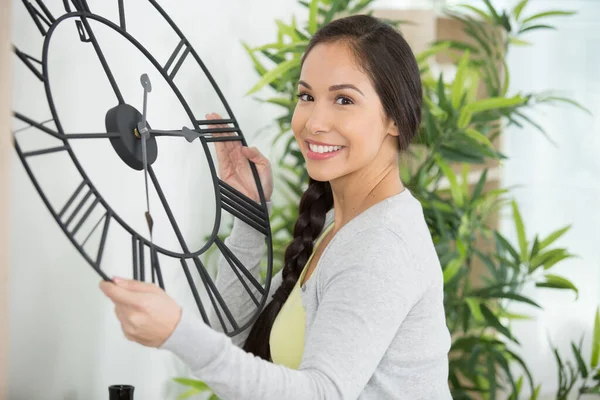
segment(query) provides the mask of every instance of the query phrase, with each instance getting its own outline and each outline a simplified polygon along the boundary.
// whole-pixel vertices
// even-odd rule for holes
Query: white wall
[[[99,400],[108,398],[107,386],[122,383],[135,385],[137,399],[175,398],[178,388],[166,385],[171,378],[186,373],[185,368],[171,354],[133,344],[123,337],[110,303],[98,289],[99,277],[78,253],[51,217],[26,174],[18,157],[13,153],[12,167],[13,171],[12,258],[10,291],[10,399],[74,399]],[[269,134],[275,129],[259,132],[274,120],[276,108],[261,104],[243,95],[258,80],[251,63],[240,43],[242,39],[253,46],[276,40],[276,17],[287,21],[298,8],[296,1],[266,0],[250,2],[244,0],[212,1],[164,1],[160,2],[196,48],[221,88],[252,145],[258,145],[265,154],[269,154]],[[66,47],[51,47],[51,87],[68,95],[59,98],[59,112],[71,128],[89,132],[100,131],[106,107],[115,101],[96,61],[73,38],[70,25],[57,40],[71,40]],[[163,184],[173,193],[172,199],[186,235],[198,244],[208,225],[193,222],[207,220],[198,200],[207,197],[203,190],[209,182],[193,170],[203,166],[193,162],[188,148],[178,142],[171,147],[161,146]],[[146,233],[143,220],[143,179],[116,162],[110,148],[96,143],[92,148],[87,142],[76,149],[92,179],[133,225]],[[141,109],[142,90],[138,80],[141,72],[149,72],[155,88],[149,97],[149,121],[155,128],[172,129],[181,128],[180,110],[168,96],[154,70],[145,64],[142,57],[118,40],[105,49],[128,102]],[[28,78],[24,68],[15,61],[14,107],[42,121],[49,115],[43,95]],[[155,25],[156,15],[142,7],[136,16],[128,9],[128,26],[132,28],[147,21],[146,34],[142,36],[164,62],[176,43],[164,25]],[[14,44],[33,53],[40,43],[39,36],[21,2],[14,0]],[[76,183],[72,175],[65,175],[61,165],[49,162],[39,171],[50,194],[66,196]],[[193,73],[182,67],[180,87],[191,96],[198,112],[223,111],[204,99],[208,87],[196,81]],[[124,248],[106,253],[103,263],[111,272],[130,276],[130,253]],[[192,306],[183,278],[176,269],[164,265],[168,288],[183,302]],[[116,1],[89,0],[92,11],[116,18]],[[158,201],[153,198],[157,240],[173,245],[173,237],[163,234],[165,222],[158,212]],[[56,13],[62,10],[62,0],[46,1]],[[100,41],[113,38],[97,32]],[[131,199],[137,199],[139,206],[131,206]],[[94,71],[87,79],[86,69]],[[126,1],[128,7],[136,2]],[[108,173],[118,174],[116,179]]]
[[[537,92],[552,89],[585,105],[594,115],[588,115],[570,106],[544,107],[530,115],[547,130],[556,147],[534,129],[509,128],[505,135],[505,152],[510,158],[505,164],[503,176],[505,186],[523,185],[513,192],[519,204],[529,235],[538,233],[543,236],[564,225],[572,224],[572,229],[555,244],[566,249],[579,257],[559,263],[552,272],[569,278],[581,291],[577,302],[573,293],[560,293],[528,287],[524,294],[530,296],[545,309],[539,313],[530,307],[518,308],[522,312],[535,317],[535,321],[521,322],[514,325],[515,336],[521,340],[522,345],[519,351],[528,363],[537,382],[542,384],[544,398],[556,398],[557,370],[548,339],[558,346],[564,357],[573,360],[569,342],[577,341],[584,335],[584,357],[589,362],[591,339],[595,309],[600,303],[600,255],[598,248],[600,241],[600,213],[597,206],[600,202],[600,82],[597,74],[600,57],[597,51],[600,46],[600,34],[596,22],[600,16],[600,3],[592,1],[534,1],[526,9],[528,14],[550,9],[569,9],[579,12],[574,16],[554,19],[558,30],[535,33],[527,36],[535,45],[525,48],[514,48],[508,58],[512,91]],[[511,215],[507,211],[503,229],[507,236],[516,242]]]

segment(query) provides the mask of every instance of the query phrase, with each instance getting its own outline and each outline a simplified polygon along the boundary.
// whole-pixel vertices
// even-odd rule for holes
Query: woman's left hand
[[[111,299],[115,306],[115,313],[121,324],[122,329],[127,339],[134,341],[146,346],[155,347],[160,347],[172,333],[180,320],[181,308],[165,291],[153,284],[138,281],[119,278],[113,278],[114,284],[109,281],[101,281],[100,287],[104,294]]]

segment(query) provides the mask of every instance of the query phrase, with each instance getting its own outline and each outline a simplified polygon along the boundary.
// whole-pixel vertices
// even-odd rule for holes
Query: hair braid
[[[282,274],[282,283],[273,296],[273,300],[262,312],[252,328],[243,349],[266,360],[271,360],[269,341],[271,329],[276,317],[298,280],[302,271],[313,251],[314,242],[324,227],[326,214],[333,206],[333,196],[329,182],[319,182],[310,178],[308,187],[301,199],[299,206],[299,215],[294,228],[293,239],[286,249]]]

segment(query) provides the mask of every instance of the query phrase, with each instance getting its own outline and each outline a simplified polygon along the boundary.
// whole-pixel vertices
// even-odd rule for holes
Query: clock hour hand
[[[160,136],[183,137],[189,142],[193,142],[197,138],[202,137],[202,136],[211,138],[218,137],[222,140],[239,140],[239,136],[234,133],[235,128],[223,128],[211,129],[206,132],[199,132],[195,130],[190,129],[184,126],[181,130],[156,130],[152,129],[148,130],[149,134],[153,136]],[[230,135],[226,135],[227,132]],[[231,138],[229,139],[223,139],[225,138]]]
[[[184,127],[180,130],[151,130],[153,129],[148,130],[149,134],[153,136],[162,136],[181,137],[185,137],[187,141],[191,143],[197,138],[203,135],[197,132],[186,127]]]

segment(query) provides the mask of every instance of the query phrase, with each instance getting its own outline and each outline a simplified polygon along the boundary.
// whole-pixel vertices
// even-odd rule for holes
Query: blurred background
[[[453,383],[456,399],[482,396],[465,388],[479,385],[486,390],[498,384],[503,396],[529,399],[536,389],[540,399],[577,398],[578,387],[599,384],[592,379],[598,363],[593,336],[596,312],[600,299],[600,156],[600,57],[599,0],[460,1],[444,0],[375,0],[371,2],[346,1],[340,15],[362,2],[379,17],[413,22],[399,25],[416,53],[432,52],[418,60],[429,65],[423,75],[434,105],[426,106],[441,130],[448,122],[445,106],[436,90],[439,74],[443,73],[447,94],[458,114],[472,119],[474,133],[465,129],[464,121],[452,121],[474,144],[446,143],[441,158],[447,161],[424,173],[435,188],[418,183],[420,152],[408,161],[405,178],[434,216],[436,195],[451,206],[438,208],[445,222],[429,222],[443,259],[448,291],[460,284],[463,296],[448,302],[448,318],[458,350],[453,367],[462,384]],[[134,384],[138,399],[175,398],[187,389],[171,379],[190,373],[172,354],[143,347],[125,340],[110,303],[98,289],[99,277],[66,238],[40,198],[14,150],[12,160],[10,306],[9,399],[106,399],[109,384]],[[304,178],[296,165],[282,163],[293,151],[286,120],[291,109],[288,86],[257,68],[255,48],[276,41],[294,17],[298,27],[305,27],[310,17],[308,8],[295,0],[162,1],[158,2],[188,39],[216,81],[251,146],[256,146],[272,160],[278,174],[295,174],[300,189]],[[102,132],[105,112],[115,98],[90,48],[84,49],[71,25],[57,30],[49,49],[49,73],[53,95],[66,132]],[[204,158],[195,156],[199,148],[174,140],[163,147],[157,170],[188,240],[197,248],[212,228],[211,183]],[[499,44],[499,83],[480,93],[487,71],[476,82],[472,79],[482,64],[472,64],[469,74],[461,72],[461,54],[445,55],[431,44],[463,32],[444,11],[449,7],[488,23],[493,33],[506,9],[514,30],[500,34],[502,44],[527,17],[556,9],[563,12],[539,18],[539,26],[513,40],[508,51]],[[120,166],[109,145],[83,141],[74,147],[92,181],[132,226],[144,232],[142,176]],[[484,193],[509,187],[508,200],[481,217],[492,224],[491,251],[486,268],[475,265],[459,249],[488,249],[465,239],[459,231],[466,198],[476,200],[473,194],[483,167],[489,167]],[[128,102],[141,110],[142,94],[138,75],[154,69],[142,54],[108,29],[97,34],[107,45],[107,57]],[[129,30],[163,64],[179,41],[147,1],[125,1]],[[17,57],[13,57],[13,107],[41,122],[49,118],[46,94]],[[155,87],[148,100],[149,123],[161,129],[179,129],[190,122],[181,106],[157,73],[149,73]],[[200,119],[212,111],[228,114],[201,71],[185,65],[175,79]],[[22,1],[11,2],[13,44],[29,55],[41,51],[41,37]],[[47,193],[55,193],[57,205],[68,197],[79,182],[62,163],[45,161],[35,167]],[[130,274],[130,242],[121,247],[117,238],[102,260],[112,274]],[[282,185],[274,197],[282,209],[277,221],[282,232],[276,248],[280,253],[289,235],[295,197],[287,196]],[[185,306],[195,307],[182,271],[163,264],[169,292]],[[466,360],[466,345],[459,337],[474,335],[498,335],[506,346],[493,351],[477,341],[482,359]],[[554,347],[578,370],[570,395],[564,394]],[[118,22],[117,1],[88,0],[91,11]],[[166,247],[177,245],[175,239],[164,230],[165,216],[157,215],[156,240]],[[510,287],[511,296],[479,291],[501,281]],[[514,382],[524,377],[518,393],[499,360],[509,360]],[[546,237],[554,252],[544,255],[533,236]],[[496,107],[475,102],[482,98],[514,99]],[[496,361],[493,380],[488,369],[479,369],[489,355]],[[459,77],[469,91],[465,105],[452,92],[463,89]],[[49,10],[65,11],[61,0],[46,0]],[[420,144],[426,150],[433,140],[425,126]],[[518,354],[530,371],[531,381],[520,364],[506,352]],[[501,136],[488,129],[497,119],[503,123]],[[521,105],[527,105],[527,119],[515,117]],[[479,159],[463,178],[461,167]],[[577,354],[581,355],[588,380],[584,381]],[[340,1],[317,1],[324,10]],[[483,11],[489,20],[470,7],[456,7],[459,2]],[[515,7],[523,3],[522,15],[515,20]],[[492,232],[497,232],[515,248],[503,244]],[[442,225],[456,230],[457,234],[443,233]],[[512,249],[521,257],[508,263]],[[278,64],[260,61],[268,71]],[[13,118],[13,130],[25,127]],[[518,294],[535,303],[537,307],[511,294]],[[283,102],[264,102],[270,98],[288,99]],[[486,150],[483,135],[495,151]],[[281,45],[273,51],[288,55]],[[549,97],[570,98],[553,103]],[[570,224],[570,230],[551,235]],[[458,192],[464,189],[463,203]]]

